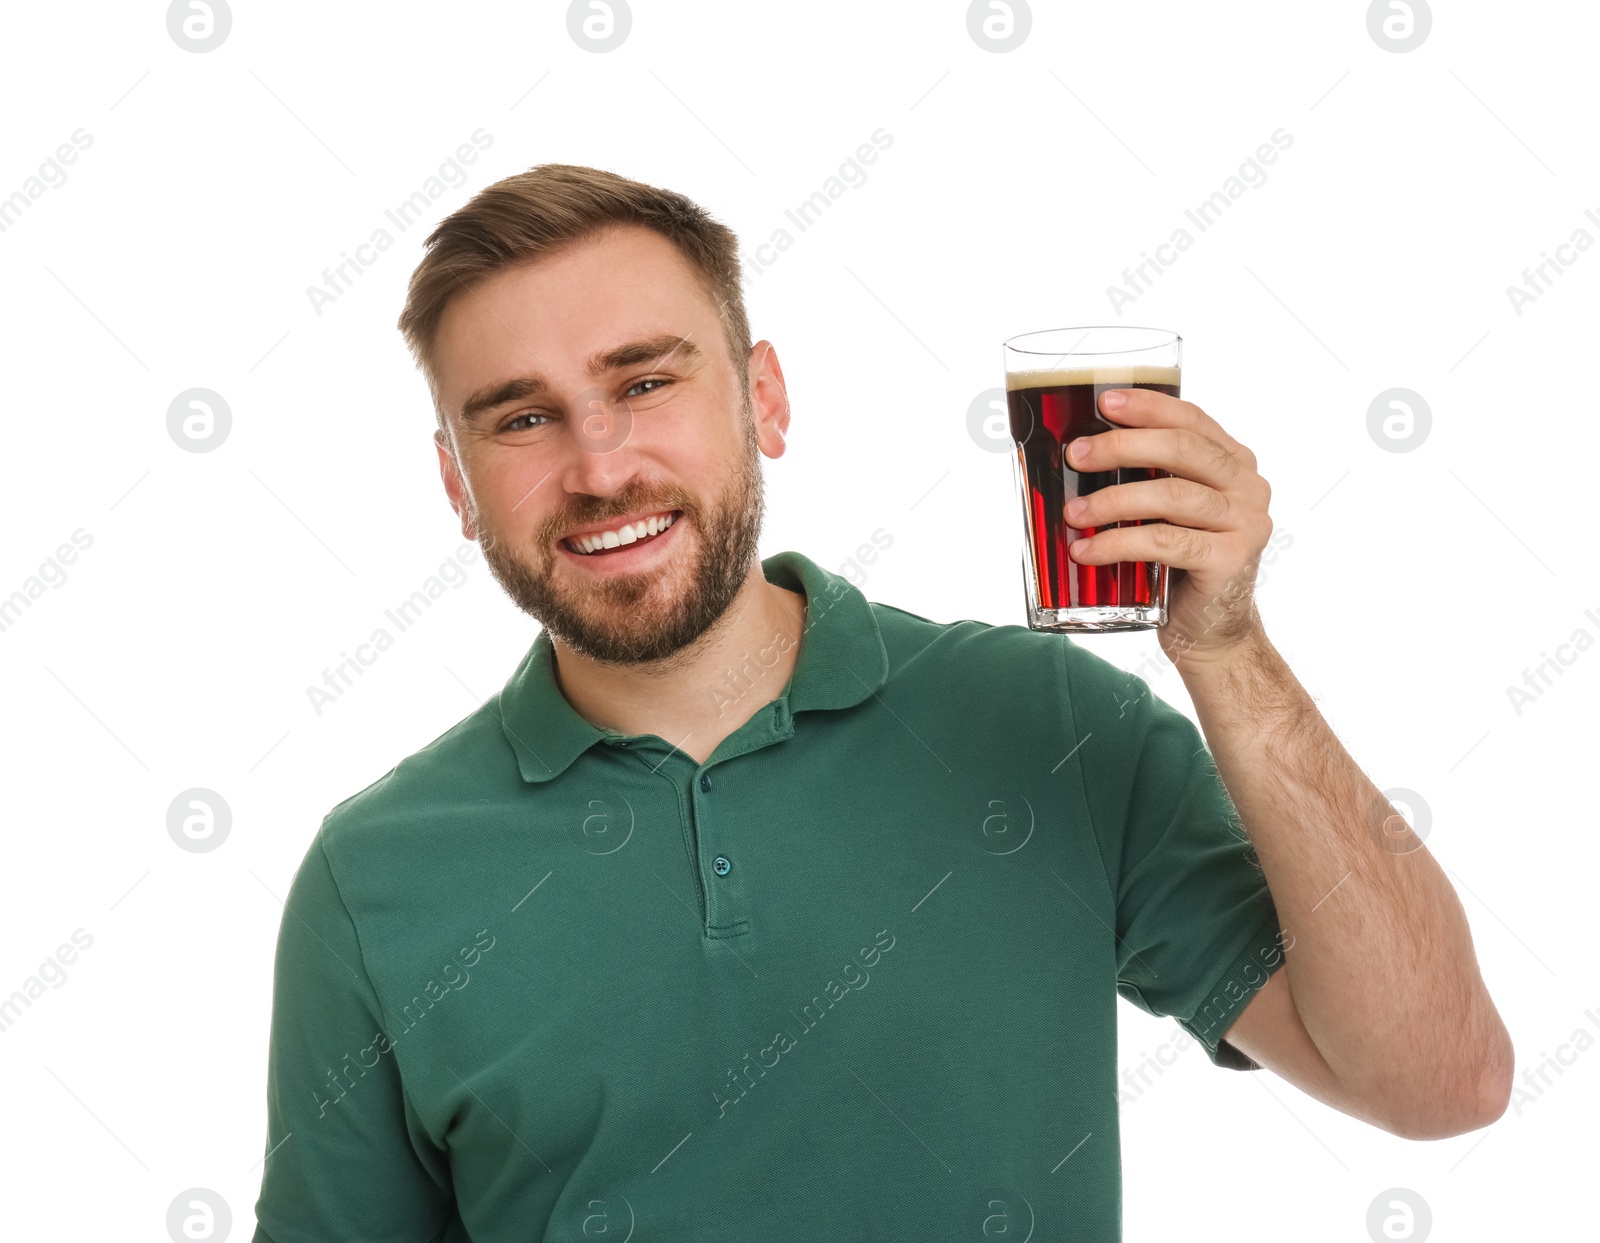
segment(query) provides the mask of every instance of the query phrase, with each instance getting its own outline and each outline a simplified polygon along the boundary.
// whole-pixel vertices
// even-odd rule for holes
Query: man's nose
[[[634,431],[632,413],[626,402],[612,398],[603,390],[592,389],[579,394],[569,408],[565,467],[563,485],[567,491],[607,496],[619,489],[633,474],[631,440]]]

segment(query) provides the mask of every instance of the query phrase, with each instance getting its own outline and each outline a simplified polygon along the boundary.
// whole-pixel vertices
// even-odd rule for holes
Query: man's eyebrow
[[[598,352],[590,357],[588,368],[589,374],[598,376],[610,371],[626,368],[649,362],[665,363],[669,358],[676,357],[682,363],[697,361],[700,356],[698,348],[686,337],[669,334],[660,335],[625,344],[608,351]]]
[[[689,338],[668,333],[631,342],[591,355],[587,368],[589,375],[598,377],[610,372],[650,362],[665,363],[670,357],[681,365],[700,360],[701,352]],[[541,375],[534,374],[491,383],[472,392],[463,404],[460,416],[463,422],[470,424],[481,414],[509,403],[534,397],[549,390],[548,382]]]

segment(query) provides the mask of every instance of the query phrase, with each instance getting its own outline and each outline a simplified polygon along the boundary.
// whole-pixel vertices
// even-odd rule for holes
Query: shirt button
[[[713,868],[717,875],[722,876],[726,875],[731,869],[731,862],[724,857],[719,855],[713,860]]]
[[[700,778],[700,787],[705,793],[710,790],[711,786],[708,774],[702,774]]]

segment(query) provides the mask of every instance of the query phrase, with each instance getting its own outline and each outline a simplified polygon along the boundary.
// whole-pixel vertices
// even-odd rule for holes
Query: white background
[[[1124,321],[1184,334],[1184,393],[1257,453],[1288,546],[1264,572],[1258,598],[1272,637],[1369,777],[1420,794],[1432,819],[1427,844],[1458,886],[1485,978],[1518,1046],[1520,1101],[1492,1128],[1440,1142],[1406,1142],[1326,1108],[1274,1076],[1217,1070],[1193,1044],[1123,1112],[1126,1238],[1361,1240],[1378,1193],[1406,1187],[1428,1201],[1438,1240],[1577,1237],[1591,1219],[1600,1054],[1586,1047],[1546,1085],[1520,1077],[1583,1029],[1600,1039],[1600,981],[1592,949],[1596,651],[1586,650],[1520,714],[1506,690],[1581,629],[1600,640],[1593,514],[1597,247],[1518,313],[1505,291],[1580,227],[1600,241],[1591,69],[1597,20],[1591,5],[1436,4],[1427,40],[1402,54],[1374,42],[1363,3],[1036,5],[1028,39],[1004,54],[977,45],[961,4],[635,4],[629,38],[604,55],[577,46],[561,4],[236,3],[228,39],[203,55],[176,46],[161,4],[27,5],[8,11],[0,89],[0,196],[18,190],[81,127],[93,143],[0,234],[0,328],[9,419],[0,598],[21,589],[80,527],[93,543],[0,634],[7,823],[0,998],[18,988],[80,927],[93,943],[0,1039],[10,1234],[68,1239],[166,1239],[166,1208],[185,1187],[218,1191],[247,1240],[260,1177],[272,955],[287,886],[324,813],[455,723],[501,686],[537,631],[505,598],[481,562],[320,716],[305,693],[463,543],[438,481],[427,395],[394,325],[423,234],[484,184],[542,162],[585,163],[686,192],[755,245],[787,226],[796,244],[746,284],[753,332],[776,343],[794,403],[788,454],[770,462],[763,555],[792,547],[835,569],[880,526],[894,538],[863,584],[866,595],[941,621],[1023,622],[1017,505],[1008,458],[975,445],[966,423],[973,400],[1002,383],[1001,340],[1028,329]],[[1281,127],[1293,140],[1274,165],[1119,317],[1105,292]],[[182,851],[167,834],[168,805],[191,786],[217,791],[232,810],[230,836],[210,853]],[[493,142],[421,225],[400,233],[383,218],[481,127]],[[184,452],[167,433],[168,404],[193,386],[224,396],[233,428],[214,452]],[[1427,440],[1398,454],[1368,436],[1368,404],[1394,386],[1420,393],[1433,413]],[[881,127],[893,140],[867,174],[802,235],[785,218]],[[1192,710],[1149,634],[1082,640]],[[382,225],[397,240],[319,315],[306,289]],[[1122,1004],[1121,1063],[1131,1067],[1179,1031]]]

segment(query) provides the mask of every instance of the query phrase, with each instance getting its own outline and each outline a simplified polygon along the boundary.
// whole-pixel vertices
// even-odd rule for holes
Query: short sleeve
[[[1068,640],[1063,649],[1087,803],[1116,903],[1117,993],[1154,1016],[1171,1016],[1202,1044],[1214,1065],[1251,1071],[1260,1067],[1221,1037],[1272,973],[1284,963],[1277,911],[1258,861],[1200,729],[1187,716],[1154,694],[1148,684]]]
[[[253,1243],[315,1243],[335,1239],[360,1239],[378,1243],[431,1243],[441,1237],[455,1211],[446,1155],[431,1144],[408,1103],[377,998],[364,965],[357,931],[331,872],[320,831],[291,883],[277,940],[267,1076],[268,1135]]]

